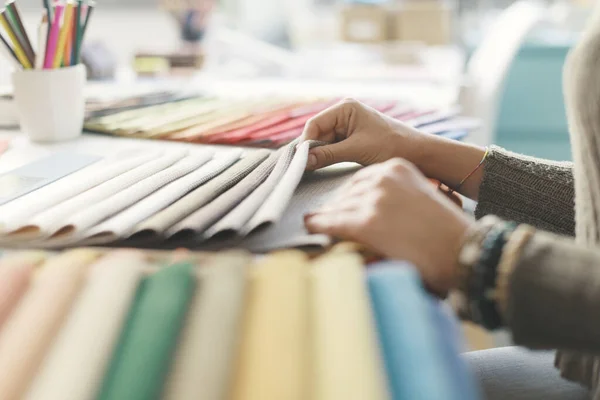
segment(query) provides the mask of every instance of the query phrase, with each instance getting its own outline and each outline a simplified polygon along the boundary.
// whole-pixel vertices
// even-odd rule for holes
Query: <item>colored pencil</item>
[[[76,65],[79,63],[81,42],[82,25],[81,18],[82,4],[82,0],[78,0],[75,10],[74,26],[73,33],[73,41],[71,61],[71,65]]]
[[[66,36],[66,43],[64,49],[63,59],[62,66],[69,66],[71,65],[71,61],[72,49],[74,43],[73,38],[73,26],[69,26],[68,29],[69,29]],[[73,22],[73,17],[72,20]]]
[[[38,29],[38,51],[37,56],[35,62],[35,69],[43,69],[45,60],[47,43],[48,37],[48,25],[49,27],[47,10],[44,10],[42,20]]]
[[[91,16],[95,7],[95,2],[91,1],[90,0],[87,4],[87,8],[85,20],[82,27],[81,38],[82,41],[84,37],[88,27]]]
[[[73,3],[68,2],[65,9],[64,13],[64,17],[58,40],[57,48],[53,64],[53,68],[60,68],[62,63],[66,44],[70,31],[72,27],[73,7]]]
[[[6,9],[9,16],[9,19],[12,23],[15,30],[18,34],[22,40],[22,44],[27,55],[32,65],[35,63],[35,53],[28,35],[23,23],[15,1],[13,0],[6,3]]]
[[[0,23],[11,40],[14,47],[14,51],[18,59],[25,69],[31,69],[32,65],[20,43],[15,32],[13,30],[10,24],[6,14],[6,10],[2,10],[0,13]]]
[[[58,38],[60,31],[60,23],[62,15],[64,11],[64,6],[60,4],[56,6],[54,14],[54,19],[51,25],[50,35],[49,35],[47,43],[47,49],[45,61],[44,65],[44,69],[52,69],[54,64],[54,60],[56,55]]]
[[[23,65],[21,64],[12,48],[5,38],[1,35],[0,36],[0,40],[2,43],[2,45],[0,45],[0,52],[2,52],[8,60],[15,68],[19,69],[23,69]]]
[[[44,8],[46,9],[49,21],[53,21],[54,19],[54,10],[51,4],[50,5],[50,0],[43,0]]]

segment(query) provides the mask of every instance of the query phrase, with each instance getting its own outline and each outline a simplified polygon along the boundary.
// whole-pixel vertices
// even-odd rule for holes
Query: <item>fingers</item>
[[[308,231],[313,234],[318,233],[323,234],[342,239],[354,239],[353,218],[353,212],[347,211],[307,215],[305,218],[305,225]]]
[[[321,112],[312,118],[306,124],[302,136],[303,140],[321,140],[331,142],[335,139],[336,135],[343,135],[348,131],[348,127],[354,120],[357,107],[360,103],[354,100],[348,99],[340,102],[332,106]]]
[[[352,144],[347,141],[341,141],[341,142],[314,148],[310,151],[307,163],[307,170],[316,170],[336,163],[354,161],[356,150]]]

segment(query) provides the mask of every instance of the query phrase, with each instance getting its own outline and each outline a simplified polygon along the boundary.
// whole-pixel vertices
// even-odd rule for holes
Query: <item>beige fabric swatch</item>
[[[229,389],[232,381],[241,327],[246,287],[246,271],[251,259],[248,254],[239,252],[223,253],[211,260],[201,269],[200,282],[188,313],[188,317],[182,332],[179,345],[166,386],[163,398],[167,400],[219,400],[229,398]]]
[[[25,398],[29,400],[59,399],[64,400],[91,400],[95,399],[108,364],[111,358],[125,320],[147,265],[142,252],[123,250],[110,253],[91,266],[90,275],[81,293],[54,342]]]
[[[308,141],[300,144],[297,148],[294,157],[286,171],[276,186],[254,215],[243,228],[240,233],[244,236],[255,230],[266,226],[280,220],[291,200],[295,191],[299,184],[305,171],[307,163],[310,148],[320,145],[320,142]]]
[[[0,225],[4,232],[16,231],[24,226],[31,217],[82,193],[89,189],[105,182],[160,156],[162,152],[155,151],[151,152],[137,152],[130,149],[118,153],[64,178],[8,203],[0,207]]]
[[[67,218],[53,228],[54,233],[53,238],[59,239],[79,234],[92,227],[99,222],[123,210],[169,183],[189,173],[207,161],[207,158],[191,157],[188,156],[167,168],[138,182],[127,188],[95,204],[91,205]]]
[[[64,253],[46,262],[32,283],[29,289],[9,319],[0,333],[0,392],[3,400],[16,400],[21,399],[35,375],[42,361],[68,313],[72,303],[84,283],[89,265],[100,255],[96,251],[79,249]]]
[[[210,203],[196,211],[170,229],[167,234],[170,237],[175,236],[181,236],[185,238],[204,232],[210,226],[222,217],[242,201],[256,189],[261,183],[265,181],[273,169],[279,157],[280,153],[279,151],[272,154],[263,162],[238,183],[230,189],[215,199]]]
[[[288,251],[271,255],[259,261],[252,272],[244,324],[244,328],[233,391],[232,400],[301,400],[310,398],[308,369],[310,328],[307,279],[309,264],[304,253]]]
[[[244,199],[237,206],[203,234],[205,240],[221,233],[237,233],[254,214],[280,181],[281,178],[288,168],[293,158],[295,151],[296,143],[294,142],[286,146],[279,152],[277,161],[273,169],[266,180],[261,184]]]
[[[307,398],[317,400],[343,399],[348,400],[381,400],[390,398],[385,380],[383,361],[380,354],[361,257],[357,254],[345,253],[337,253],[324,256],[316,260],[311,272],[310,281],[311,310],[313,333],[311,346],[313,391]]]
[[[138,225],[134,230],[132,237],[134,239],[141,239],[158,235],[162,235],[166,230],[198,209],[208,203],[240,181],[249,174],[263,161],[269,156],[269,152],[265,150],[260,150],[247,155],[224,172],[188,194],[181,199],[171,205]]]
[[[204,184],[239,160],[241,150],[234,150],[218,156],[206,164],[149,195],[130,207],[89,230],[85,235],[85,243],[97,244],[110,242],[125,238],[131,234],[135,226],[181,198],[192,190]]]
[[[113,195],[122,191],[138,182],[151,176],[169,167],[186,156],[186,152],[179,151],[177,152],[171,152],[157,159],[139,166],[97,186],[83,193],[57,205],[33,217],[25,227],[11,235],[12,239],[25,238],[35,238],[50,234],[59,229],[64,220],[71,216],[78,210],[84,210],[91,204],[95,204]]]
[[[4,263],[0,263],[0,331],[5,322],[9,317],[28,288],[31,277],[33,273],[33,264],[11,265],[4,265]]]

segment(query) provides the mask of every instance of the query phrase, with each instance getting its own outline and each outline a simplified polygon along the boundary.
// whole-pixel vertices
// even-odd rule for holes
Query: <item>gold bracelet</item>
[[[486,160],[490,152],[490,151],[489,147],[485,147],[485,152],[481,160],[477,166],[468,174],[464,177],[456,187],[457,188],[450,188],[449,193],[450,194],[454,193],[455,192],[459,192],[462,187],[466,181],[478,171],[482,166]]]
[[[504,248],[498,265],[495,289],[495,298],[498,309],[503,317],[506,316],[508,304],[508,295],[510,280],[513,271],[516,266],[524,248],[532,238],[536,231],[532,226],[526,225],[519,225],[511,235]]]

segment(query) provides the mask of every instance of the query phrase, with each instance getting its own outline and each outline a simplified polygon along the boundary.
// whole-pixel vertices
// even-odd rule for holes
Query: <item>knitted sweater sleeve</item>
[[[556,162],[537,159],[513,153],[492,145],[484,167],[483,178],[480,188],[478,205],[475,212],[477,219],[489,214],[496,215],[504,219],[531,225],[539,229],[570,236],[574,235],[575,223],[574,192],[574,184],[572,164],[568,162]]]

